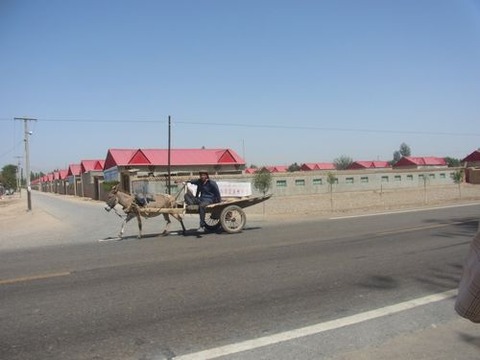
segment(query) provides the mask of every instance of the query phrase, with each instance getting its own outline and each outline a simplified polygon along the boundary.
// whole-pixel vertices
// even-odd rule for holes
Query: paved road
[[[29,236],[5,234],[8,240],[27,244],[0,253],[0,352],[4,359],[166,359],[194,353],[193,358],[207,358],[199,352],[245,341],[268,338],[307,327],[336,321],[455,289],[469,242],[477,228],[480,205],[389,215],[330,220],[326,219],[296,223],[272,223],[250,220],[243,234],[216,234],[161,237],[154,223],[146,227],[147,237],[139,241],[132,236],[120,242],[99,241],[118,229],[118,224],[95,203],[72,203],[59,198],[37,195],[35,204],[63,224]],[[309,336],[229,354],[227,359],[314,359],[341,358],[342,354],[387,342],[401,335],[453,319],[450,299],[391,315]],[[189,219],[193,227],[198,220]]]

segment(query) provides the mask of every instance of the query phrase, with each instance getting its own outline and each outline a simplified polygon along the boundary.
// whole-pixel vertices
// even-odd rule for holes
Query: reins
[[[127,217],[126,213],[125,215],[120,214],[115,207],[112,208],[116,214],[117,215],[121,218],[124,219],[122,218]]]

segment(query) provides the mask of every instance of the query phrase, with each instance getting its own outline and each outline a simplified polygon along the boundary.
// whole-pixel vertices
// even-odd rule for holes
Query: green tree
[[[460,199],[462,197],[461,190],[461,184],[463,183],[464,177],[464,173],[463,169],[460,169],[451,174],[453,182],[458,185],[459,195]]]
[[[288,168],[287,171],[290,172],[300,171],[301,166],[297,164],[299,163],[294,162],[296,163],[291,164]]]
[[[253,186],[258,190],[262,192],[264,196],[265,196],[267,192],[271,187],[273,179],[272,180],[272,175],[266,168],[262,168],[262,169],[256,171],[254,175],[253,182]],[[265,215],[265,202],[263,202],[263,215]]]
[[[343,155],[339,157],[335,159],[334,159],[333,163],[334,163],[336,169],[339,170],[344,170],[348,168],[353,162],[353,160],[352,158],[345,155]]]
[[[270,188],[272,183],[272,175],[267,169],[263,168],[255,172],[253,179],[253,185],[254,187],[265,195]]]
[[[109,181],[103,181],[102,184],[103,190],[106,192],[110,192],[113,187],[114,186],[119,184],[120,182],[116,180],[111,180]]]
[[[411,149],[406,143],[402,143],[400,146],[399,150],[394,151],[393,156],[393,161],[394,163],[401,159],[404,156],[411,156]]]
[[[450,167],[457,167],[461,166],[461,160],[459,159],[454,158],[450,157],[445,157],[445,160],[449,168]]]
[[[333,186],[337,181],[337,179],[334,173],[330,172],[328,172],[327,175],[327,182],[329,185],[330,201],[331,207],[332,212],[334,207],[333,200]]]
[[[426,173],[419,175],[419,181],[420,179],[423,183],[424,191],[424,203],[427,204],[428,202],[428,198],[427,187],[429,180],[428,174]]]
[[[1,174],[2,182],[7,189],[16,189],[18,192],[17,185],[17,166],[15,165],[10,164],[3,167],[2,170]]]

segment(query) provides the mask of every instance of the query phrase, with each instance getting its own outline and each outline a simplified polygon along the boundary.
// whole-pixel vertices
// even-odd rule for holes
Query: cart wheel
[[[220,228],[221,224],[220,225],[220,220],[217,213],[216,217],[215,214],[209,213],[208,212],[205,216],[205,228],[209,231],[215,232],[216,231]]]
[[[220,222],[223,229],[228,233],[236,233],[241,231],[245,225],[246,221],[246,215],[242,208],[236,205],[231,205],[224,208],[220,216]]]

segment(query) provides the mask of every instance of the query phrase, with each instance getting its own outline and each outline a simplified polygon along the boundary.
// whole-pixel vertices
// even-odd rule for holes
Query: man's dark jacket
[[[199,179],[197,180],[192,180],[188,182],[197,186],[197,193],[198,197],[202,200],[207,200],[212,203],[216,203],[221,202],[221,197],[219,189],[217,183],[214,181],[209,179],[204,183]]]

